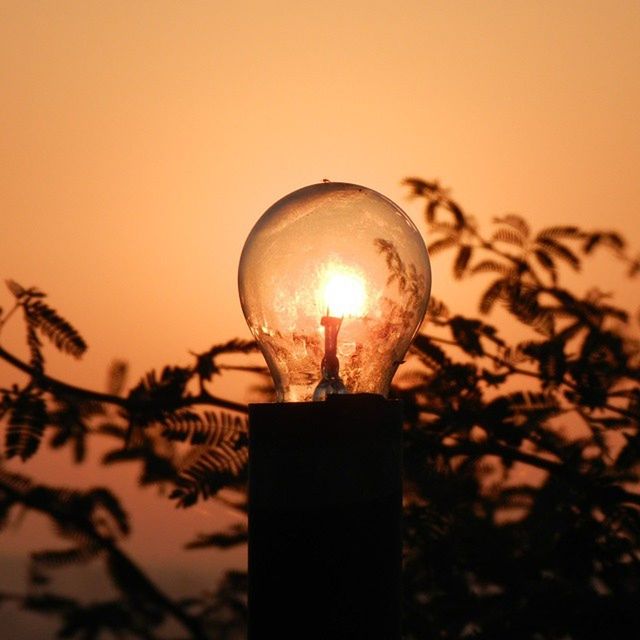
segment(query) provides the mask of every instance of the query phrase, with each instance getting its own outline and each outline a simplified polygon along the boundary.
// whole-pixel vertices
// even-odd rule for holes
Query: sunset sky
[[[637,0],[469,1],[391,0],[260,1],[124,1],[0,0],[0,276],[46,290],[52,304],[75,324],[90,345],[82,362],[52,358],[52,372],[68,381],[101,388],[113,357],[130,360],[133,381],[145,371],[168,363],[187,364],[189,350],[201,350],[234,336],[249,337],[237,297],[237,267],[242,245],[254,222],[275,200],[299,187],[326,179],[364,184],[400,203],[424,232],[419,205],[410,202],[400,180],[410,175],[439,180],[482,222],[506,212],[520,212],[535,224],[567,223],[618,228],[640,249],[640,4]],[[455,303],[451,277],[434,269],[434,293]],[[3,345],[15,346],[20,325],[3,336]],[[0,364],[0,383],[13,381],[13,372]],[[10,293],[0,291],[0,307],[10,305]]]
[[[130,359],[134,375],[169,362],[185,362],[187,349],[206,349],[212,342],[247,333],[237,299],[236,274],[241,247],[252,225],[271,203],[294,189],[326,178],[363,184],[390,196],[421,223],[419,208],[409,203],[399,181],[408,175],[440,179],[479,220],[516,210],[539,224],[559,221],[619,227],[640,247],[640,179],[640,3],[633,1],[571,2],[379,2],[116,2],[1,2],[0,7],[0,137],[2,220],[0,274],[46,290],[52,302],[77,325],[91,347],[83,362],[58,369],[73,381],[102,385],[108,364],[114,356]],[[434,290],[450,299],[446,281],[434,274]],[[8,305],[8,292],[0,295],[0,304]]]

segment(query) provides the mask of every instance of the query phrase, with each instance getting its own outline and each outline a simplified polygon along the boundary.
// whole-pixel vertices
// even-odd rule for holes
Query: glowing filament
[[[336,317],[363,317],[366,312],[366,290],[363,278],[355,273],[345,270],[336,271],[332,270],[328,275],[324,289],[324,307],[329,316]]]

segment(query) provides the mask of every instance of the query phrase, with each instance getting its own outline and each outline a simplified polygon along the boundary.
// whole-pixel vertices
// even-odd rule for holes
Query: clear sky
[[[188,362],[187,349],[200,350],[234,336],[249,337],[237,300],[236,276],[241,247],[254,222],[273,201],[297,188],[326,178],[363,184],[380,191],[402,205],[424,231],[417,205],[409,203],[399,181],[409,175],[440,179],[480,221],[513,210],[540,224],[569,223],[620,228],[640,248],[640,3],[636,0],[502,0],[488,1],[348,0],[194,1],[0,0],[0,275],[47,290],[51,302],[80,329],[91,348],[81,363],[52,359],[53,372],[70,381],[100,387],[112,357],[128,358],[135,378],[152,367]],[[434,271],[434,290],[449,301],[454,293],[448,275]],[[6,367],[0,367],[0,383],[13,379]],[[9,305],[9,294],[0,292],[0,306]]]

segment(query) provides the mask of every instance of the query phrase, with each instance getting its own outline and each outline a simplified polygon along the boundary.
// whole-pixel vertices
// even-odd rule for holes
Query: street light
[[[430,264],[424,242],[414,224],[398,206],[379,193],[358,185],[326,182],[299,189],[272,205],[254,226],[245,244],[239,266],[239,294],[246,320],[265,357],[275,385],[277,402],[250,405],[249,519],[249,603],[251,640],[301,638],[391,640],[399,637],[400,618],[401,414],[398,402],[386,400],[391,380],[424,316],[431,286]]]

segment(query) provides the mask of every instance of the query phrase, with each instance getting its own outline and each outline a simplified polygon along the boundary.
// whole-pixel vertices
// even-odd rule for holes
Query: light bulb
[[[238,278],[241,305],[248,324],[263,353],[275,384],[277,400],[281,402],[321,400],[333,393],[376,393],[386,397],[392,379],[422,321],[429,297],[431,282],[430,262],[424,242],[417,228],[403,211],[386,197],[368,188],[351,184],[326,182],[302,188],[279,200],[266,211],[249,234],[241,255]]]

